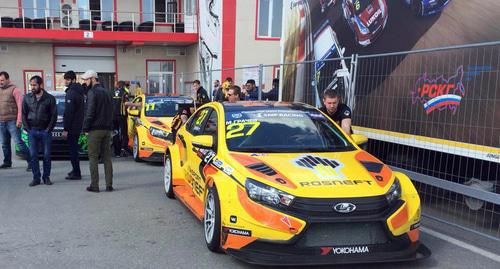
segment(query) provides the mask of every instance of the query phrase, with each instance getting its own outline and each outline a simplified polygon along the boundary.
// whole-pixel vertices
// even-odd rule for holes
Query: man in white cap
[[[89,163],[91,179],[91,184],[86,190],[92,192],[99,192],[99,175],[98,168],[99,156],[102,156],[104,163],[106,186],[106,191],[110,192],[113,191],[112,183],[113,171],[111,159],[110,145],[111,135],[110,133],[113,127],[113,109],[112,96],[111,92],[103,88],[99,83],[97,79],[97,73],[93,70],[88,70],[81,76],[88,90],[87,99],[87,106],[83,126],[83,131],[88,133],[88,147]]]

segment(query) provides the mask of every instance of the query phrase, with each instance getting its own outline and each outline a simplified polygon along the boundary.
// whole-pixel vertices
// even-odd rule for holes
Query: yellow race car
[[[203,224],[207,247],[212,251],[223,251],[248,263],[267,265],[312,265],[346,263],[364,263],[413,260],[429,256],[430,252],[419,240],[420,210],[419,196],[410,179],[404,174],[392,171],[389,167],[359,147],[358,143],[366,142],[366,137],[358,135],[348,136],[333,122],[314,107],[298,103],[262,102],[213,103],[202,106],[178,131],[174,144],[168,146],[164,160],[164,190],[169,198],[177,197]]]
[[[133,99],[131,106],[128,110],[128,135],[129,139],[128,144],[132,149],[133,155],[135,161],[140,161],[144,160],[161,162],[167,145],[172,142],[171,126],[172,120],[178,110],[179,106],[193,106],[193,98],[180,96],[176,97],[168,96],[153,96],[139,95]]]

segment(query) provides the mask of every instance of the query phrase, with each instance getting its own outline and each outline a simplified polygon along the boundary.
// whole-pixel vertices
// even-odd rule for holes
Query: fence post
[[[181,87],[183,94],[185,94],[184,91],[184,72],[181,72],[180,77],[180,81]]]
[[[258,83],[259,87],[258,94],[258,99],[259,101],[262,100],[262,94],[263,76],[263,64],[259,64],[258,75]]]
[[[350,73],[351,77],[350,80],[351,82],[348,88],[349,94],[349,98],[347,98],[347,104],[353,111],[355,108],[355,91],[358,62],[358,54],[353,54],[351,57],[351,68]]]
[[[209,84],[207,88],[209,89],[209,93],[208,94],[210,98],[210,100],[214,101],[213,100],[213,93],[212,95],[213,91],[212,74],[212,70],[210,69],[208,70],[209,74],[208,84]]]

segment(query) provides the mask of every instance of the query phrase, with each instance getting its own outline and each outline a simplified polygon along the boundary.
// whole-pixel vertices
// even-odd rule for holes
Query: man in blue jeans
[[[8,73],[3,70],[0,74],[0,142],[2,145],[4,156],[4,160],[2,165],[0,165],[0,169],[4,169],[12,167],[12,153],[10,140],[12,139],[26,159],[28,163],[27,171],[31,171],[30,162],[30,157],[28,149],[21,139],[19,127],[20,129],[22,122],[21,112],[23,93],[15,85],[11,84]]]
[[[57,112],[56,101],[54,97],[48,93],[42,88],[43,80],[40,76],[33,76],[30,80],[31,93],[24,97],[22,108],[22,118],[24,127],[29,131],[29,140],[31,161],[33,176],[33,181],[28,185],[32,187],[40,184],[40,179],[41,175],[38,158],[38,146],[42,143],[43,155],[43,182],[47,185],[53,185],[50,180],[51,164],[51,150],[52,130],[54,129],[57,119]]]

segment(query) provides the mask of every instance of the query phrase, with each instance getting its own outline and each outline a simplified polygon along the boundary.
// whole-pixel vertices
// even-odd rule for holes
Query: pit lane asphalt
[[[25,162],[16,159],[13,168],[0,171],[0,269],[19,268],[260,268],[242,263],[227,255],[210,253],[205,246],[202,226],[179,201],[166,199],[162,186],[162,166],[145,163],[134,163],[131,158],[113,159],[115,193],[89,193],[85,189],[89,184],[88,161],[82,161],[83,181],[68,181],[63,179],[70,166],[68,161],[53,161],[52,172],[53,186],[45,186],[27,187],[32,175],[25,171]],[[335,268],[500,268],[500,264],[493,260],[423,232],[421,239],[431,250],[433,255],[424,261],[390,264],[341,266]],[[498,255],[500,247],[496,243],[469,233],[425,219],[422,226],[448,235]],[[101,179],[101,190],[105,184]],[[99,169],[103,174],[103,168],[101,164]]]

